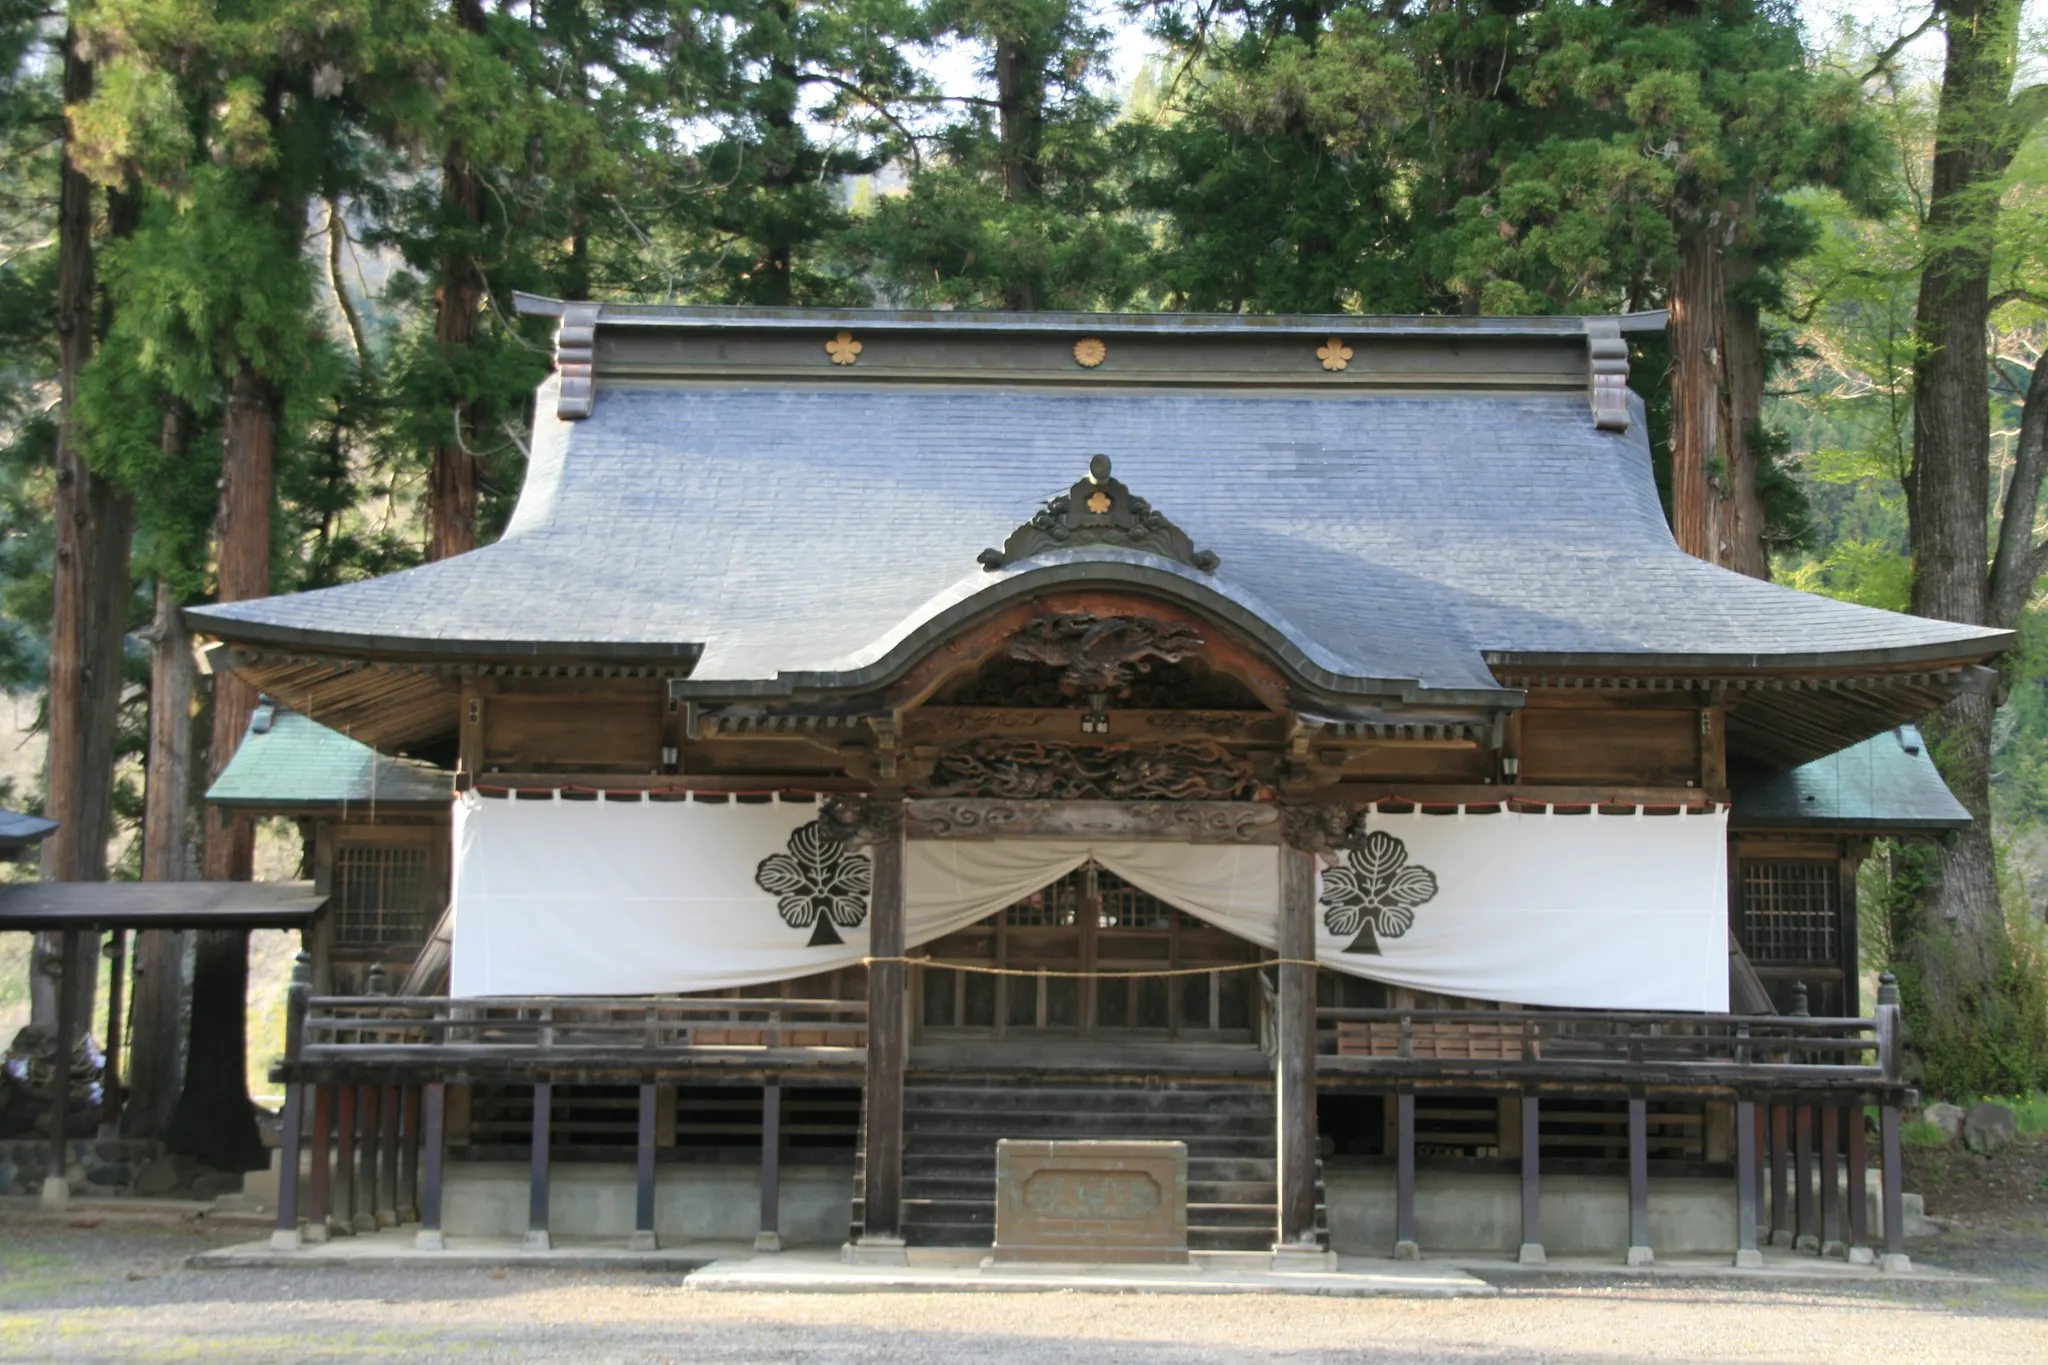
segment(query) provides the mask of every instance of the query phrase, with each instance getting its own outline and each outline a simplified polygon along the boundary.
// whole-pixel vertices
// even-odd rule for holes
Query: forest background
[[[709,303],[1341,313],[1598,313],[1669,307],[1674,325],[1631,355],[1680,545],[1736,570],[1868,604],[2019,629],[1999,693],[1929,719],[1935,754],[1980,826],[1948,847],[1882,846],[1865,867],[1867,966],[1901,971],[1923,1080],[1935,1094],[2002,1092],[2048,1085],[2041,909],[2048,886],[2048,625],[2036,593],[2048,551],[2035,535],[2048,456],[2048,106],[2039,15],[2017,0],[1798,8],[1769,0],[145,0],[0,0],[0,680],[21,737],[0,752],[0,803],[61,816],[41,871],[56,878],[238,876],[290,873],[296,835],[207,822],[195,797],[233,749],[254,701],[230,679],[195,677],[179,606],[345,582],[466,550],[498,534],[520,486],[533,390],[550,365],[546,323],[514,315],[511,293]],[[142,943],[133,1038],[138,1078],[175,1066],[190,1000],[240,991],[239,943]],[[233,1026],[234,1090],[272,1054],[280,944],[268,945],[247,1039]],[[0,943],[0,1028],[26,1010],[26,946]],[[131,1106],[134,1127],[175,1126],[166,1082]]]

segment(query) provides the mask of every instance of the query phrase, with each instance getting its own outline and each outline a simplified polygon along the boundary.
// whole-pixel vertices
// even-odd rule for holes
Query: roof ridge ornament
[[[1030,520],[1018,527],[999,549],[985,549],[977,559],[991,573],[1024,558],[1049,551],[1098,544],[1153,553],[1185,563],[1204,573],[1213,573],[1220,561],[1213,552],[1196,550],[1189,536],[1111,474],[1111,460],[1099,453],[1090,460],[1089,473],[1065,492],[1048,499]]]

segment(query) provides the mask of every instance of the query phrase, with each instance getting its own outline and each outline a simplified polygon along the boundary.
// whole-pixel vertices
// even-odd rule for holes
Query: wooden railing
[[[1869,1019],[1530,1010],[1379,1009],[1323,1008],[1317,1012],[1325,1050],[1318,1067],[1343,1074],[1383,1074],[1390,1077],[1514,1074],[1648,1080],[1733,1079],[1800,1084],[1898,1082],[1896,1004],[1886,1003]]]
[[[449,1058],[546,1061],[629,1054],[670,1057],[680,1052],[739,1049],[860,1049],[866,1045],[866,1001],[762,998],[580,998],[536,997],[469,999],[434,997],[329,997],[307,999],[294,1060],[302,1063]]]

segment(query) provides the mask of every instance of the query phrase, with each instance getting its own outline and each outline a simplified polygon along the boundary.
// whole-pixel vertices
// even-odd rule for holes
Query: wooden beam
[[[1843,1192],[1841,1188],[1840,1133],[1841,1108],[1833,1103],[1821,1107],[1819,1128],[1821,1255],[1825,1257],[1845,1257],[1847,1250],[1842,1233],[1841,1205]]]
[[[643,1082],[638,1089],[637,1118],[635,1226],[630,1245],[634,1251],[652,1251],[658,1248],[656,1229],[656,1141],[658,1106],[657,1086],[651,1082]]]
[[[1314,1196],[1317,1156],[1315,1061],[1316,1036],[1315,967],[1296,964],[1313,961],[1317,887],[1315,854],[1283,845],[1279,851],[1279,900],[1278,949],[1284,964],[1279,967],[1277,1094],[1280,1187],[1276,1252],[1319,1251],[1314,1224]]]
[[[327,1241],[330,1231],[330,1188],[331,1142],[334,1119],[333,1109],[336,1087],[330,1084],[317,1083],[310,1086],[313,1094],[308,1210],[305,1240],[317,1243]]]
[[[361,1134],[358,1152],[360,1167],[357,1178],[356,1209],[353,1219],[354,1230],[359,1233],[375,1232],[380,1225],[377,1213],[379,1158],[381,1144],[380,1113],[381,1086],[366,1084],[359,1089],[358,1118]]]
[[[903,1263],[903,1240],[901,1232],[904,1073],[907,1060],[904,947],[904,826],[901,803],[877,803],[877,807],[895,806],[887,816],[877,811],[877,835],[871,848],[872,864],[869,988],[863,1181],[863,1229],[854,1249],[858,1256],[873,1261]]]
[[[762,1111],[759,1227],[754,1245],[757,1252],[779,1252],[781,1248],[779,1233],[782,1090],[779,1081],[768,1081],[762,1088]]]
[[[1522,1151],[1521,1158],[1521,1241],[1517,1258],[1521,1264],[1544,1264],[1546,1260],[1541,1234],[1540,1185],[1540,1098],[1534,1092],[1525,1092],[1521,1106]]]
[[[1791,1140],[1789,1107],[1781,1103],[1769,1104],[1770,1125],[1770,1243],[1774,1246],[1791,1246],[1795,1237],[1791,1193]]]
[[[1395,1095],[1396,1112],[1395,1131],[1396,1161],[1396,1241],[1393,1254],[1395,1260],[1418,1260],[1419,1254],[1415,1217],[1415,1116],[1413,1092],[1405,1089]]]
[[[530,1161],[529,1219],[523,1245],[529,1250],[548,1250],[551,1245],[549,1226],[551,1115],[553,1083],[543,1079],[533,1085]]]
[[[1737,1267],[1756,1268],[1763,1264],[1758,1240],[1759,1188],[1758,1146],[1761,1118],[1753,1101],[1744,1098],[1736,1103],[1735,1132],[1737,1152],[1737,1244],[1735,1263]]]
[[[1815,1156],[1814,1105],[1800,1102],[1794,1109],[1794,1150],[1796,1191],[1794,1201],[1796,1223],[1794,1246],[1798,1252],[1818,1254],[1821,1245],[1815,1203]]]
[[[416,1248],[422,1250],[441,1250],[445,1246],[441,1226],[446,1127],[446,1084],[436,1081],[426,1083],[422,1088],[423,1129],[421,1161],[420,1229],[415,1238]]]
[[[1655,1260],[1650,1240],[1648,1200],[1647,1100],[1641,1095],[1631,1095],[1627,1102],[1629,1185],[1629,1245],[1625,1256],[1629,1266],[1649,1265]]]
[[[46,1174],[41,1190],[40,1204],[44,1210],[61,1211],[70,1205],[70,1192],[67,1172],[69,1147],[68,1126],[73,1041],[79,1033],[75,984],[83,973],[81,930],[62,932],[56,989],[58,1003],[56,1040],[53,1052],[49,1092],[50,1106]]]
[[[399,1087],[400,1111],[397,1212],[399,1224],[419,1222],[418,1161],[421,1143],[420,1122],[421,1091],[418,1085],[406,1084]]]
[[[1873,1259],[1869,1231],[1868,1161],[1864,1111],[1860,1105],[1844,1106],[1847,1143],[1847,1164],[1845,1186],[1849,1216],[1848,1259],[1854,1264],[1867,1264]]]
[[[304,1120],[304,1084],[287,1084],[281,1130],[278,1198],[275,1223],[270,1243],[273,1250],[296,1251],[303,1245],[299,1226],[298,1201],[301,1154],[301,1132]]]
[[[387,1083],[381,1089],[378,1112],[381,1124],[380,1151],[376,1208],[376,1225],[379,1229],[397,1226],[399,1222],[398,1161],[400,1138],[399,1086]]]
[[[1881,1175],[1883,1230],[1883,1252],[1879,1259],[1880,1267],[1889,1272],[1911,1271],[1911,1261],[1904,1248],[1903,1217],[1903,1169],[1899,1109],[1894,1104],[1880,1107]]]
[[[355,1184],[358,1087],[352,1083],[336,1086],[336,1124],[337,1134],[333,1200],[329,1223],[332,1233],[352,1236],[355,1231]]]

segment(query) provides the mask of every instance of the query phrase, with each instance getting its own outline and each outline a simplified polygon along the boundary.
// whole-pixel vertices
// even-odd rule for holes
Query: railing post
[[[419,1085],[407,1084],[399,1088],[400,1119],[397,1203],[397,1216],[400,1225],[419,1222],[418,1161],[421,1141],[420,1126],[420,1108],[421,1094]]]
[[[1904,1247],[1903,1226],[1903,1180],[1900,1120],[1896,1103],[1887,1102],[1880,1105],[1880,1138],[1882,1149],[1883,1253],[1878,1263],[1885,1271],[1904,1272],[1912,1268]],[[1881,1065],[1886,1083],[1895,1085],[1902,1081],[1902,1019],[1897,981],[1891,972],[1879,977],[1876,1016]]]
[[[382,1133],[380,1125],[380,1086],[365,1083],[360,1088],[358,1103],[360,1168],[357,1179],[356,1213],[353,1220],[357,1233],[371,1233],[378,1230],[380,1223],[377,1212],[379,1158]]]
[[[1782,1103],[1774,1102],[1769,1104],[1770,1122],[1770,1245],[1791,1247],[1794,1239],[1790,1177],[1791,1157],[1791,1130],[1789,1108]]]
[[[1737,1154],[1737,1245],[1734,1264],[1739,1268],[1759,1268],[1763,1263],[1758,1241],[1758,1201],[1759,1184],[1758,1151],[1759,1117],[1753,1100],[1743,1096],[1737,1100],[1735,1121]]]
[[[1647,1102],[1644,1096],[1637,1094],[1628,1098],[1629,1184],[1629,1243],[1625,1262],[1631,1266],[1649,1265],[1655,1261],[1650,1241],[1648,1203],[1648,1175]]]
[[[1880,974],[1877,1006],[1875,1014],[1876,1032],[1881,1072],[1885,1081],[1896,1084],[1902,1080],[1902,1021],[1896,977],[1890,972]]]
[[[329,1224],[333,1233],[341,1235],[353,1235],[355,1231],[355,1182],[357,1123],[357,1086],[352,1083],[336,1084],[336,1153]]]
[[[1540,1098],[1534,1090],[1526,1090],[1523,1096],[1521,1107],[1521,1241],[1516,1259],[1523,1264],[1545,1265],[1547,1258],[1542,1244],[1540,1198]]]
[[[442,1230],[442,1180],[445,1149],[445,1082],[425,1083],[422,1095],[423,1123],[422,1180],[420,1198],[420,1227],[415,1239],[416,1249],[437,1252],[445,1246]]]
[[[782,1088],[779,1081],[770,1079],[763,1085],[759,1227],[754,1245],[756,1252],[777,1252],[781,1250],[779,1227]]]
[[[1864,1265],[1873,1264],[1875,1257],[1870,1243],[1867,1138],[1864,1109],[1860,1102],[1846,1107],[1844,1120],[1847,1126],[1847,1167],[1845,1187],[1849,1209],[1849,1236],[1848,1259],[1851,1264]]]
[[[271,1240],[273,1250],[292,1251],[300,1249],[303,1241],[299,1224],[298,1197],[304,1116],[304,1083],[293,1078],[286,1083],[285,1103],[281,1121],[277,1217]],[[287,1013],[284,1060],[288,1066],[298,1061],[303,1043],[304,1023],[311,986],[311,957],[302,950],[295,959],[287,992]]]
[[[1419,1260],[1419,1253],[1415,1217],[1415,1116],[1413,1091],[1404,1088],[1396,1094],[1396,1239],[1394,1254],[1395,1260]]]
[[[1815,1138],[1813,1105],[1802,1102],[1794,1108],[1794,1150],[1796,1189],[1794,1204],[1796,1223],[1795,1250],[1804,1253],[1819,1254],[1821,1243],[1818,1233],[1814,1195]]]
[[[531,1129],[529,1222],[524,1241],[525,1250],[544,1251],[551,1248],[549,1225],[550,1177],[550,1141],[552,1084],[551,1080],[539,1080],[533,1086],[533,1113]]]

